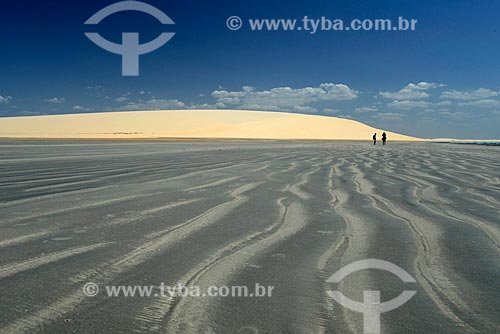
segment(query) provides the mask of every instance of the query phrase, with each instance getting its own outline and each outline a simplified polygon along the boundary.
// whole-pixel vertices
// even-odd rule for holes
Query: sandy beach
[[[500,334],[500,1],[317,1],[176,1],[116,0],[108,1],[4,1],[0,20],[4,33],[0,55],[0,334]]]
[[[412,275],[418,282],[407,285],[389,273],[368,270],[353,274],[337,288],[354,300],[362,300],[363,291],[372,288],[382,291],[382,300],[389,300],[408,288],[418,291],[407,304],[382,316],[382,333],[499,333],[500,296],[500,210],[500,155],[499,148],[427,143],[394,143],[373,147],[371,143],[327,142],[136,143],[0,141],[0,333],[25,333],[363,333],[363,316],[338,305],[325,292],[334,287],[324,281],[341,267],[360,259],[377,258],[395,263]],[[184,284],[202,287],[227,285],[252,286],[256,283],[275,287],[271,298],[211,297],[154,297],[112,298],[100,293],[94,297],[85,296],[81,288],[90,281],[102,288],[109,285],[135,285]]]

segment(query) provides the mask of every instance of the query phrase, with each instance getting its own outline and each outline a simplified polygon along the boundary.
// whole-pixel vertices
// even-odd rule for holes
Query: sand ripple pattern
[[[370,143],[282,142],[172,143],[55,142],[0,142],[0,333],[169,333],[335,333],[363,333],[362,316],[338,305],[328,297],[326,279],[342,267],[359,259],[378,258],[398,264],[416,278],[416,296],[401,308],[382,315],[382,333],[500,333],[500,151],[494,147],[417,143],[391,143],[385,147],[373,147]],[[186,297],[111,298],[101,294],[89,298],[81,291],[86,281],[100,285],[182,285],[199,287],[273,285],[272,298]],[[367,271],[352,274],[335,288],[360,301],[364,290],[382,290],[382,299],[391,299],[408,287],[387,273]]]

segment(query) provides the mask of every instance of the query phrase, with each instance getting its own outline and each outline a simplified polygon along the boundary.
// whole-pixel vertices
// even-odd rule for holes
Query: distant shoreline
[[[451,144],[469,145],[473,145],[490,146],[500,146],[500,142],[451,142]]]
[[[466,139],[462,140],[458,139],[431,139],[430,142],[442,144],[444,143],[447,144],[452,144],[471,145],[492,146],[500,146],[500,140],[482,140]]]

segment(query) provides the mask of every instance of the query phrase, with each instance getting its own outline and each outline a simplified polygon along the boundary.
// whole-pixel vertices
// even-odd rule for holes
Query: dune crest
[[[268,112],[233,110],[170,110],[166,111],[146,111],[75,114],[0,118],[0,137],[9,138],[92,139],[143,139],[166,138],[275,139],[290,140],[294,139],[311,140],[369,140],[374,132],[381,134],[381,130],[353,120],[333,117],[277,112]],[[410,141],[421,141],[422,139],[386,131],[389,140]]]

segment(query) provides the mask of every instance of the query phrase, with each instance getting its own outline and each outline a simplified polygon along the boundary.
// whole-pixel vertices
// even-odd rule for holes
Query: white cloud
[[[79,105],[76,105],[72,107],[73,110],[78,111],[84,111],[86,112],[90,111],[94,111],[90,108],[86,108]]]
[[[406,86],[414,89],[426,90],[446,86],[443,84],[434,83],[424,82],[420,82],[417,84],[413,84],[411,83]]]
[[[492,108],[500,106],[500,101],[492,99],[480,99],[482,100],[478,100],[469,102],[464,102],[457,104],[460,106],[469,106],[483,108]]]
[[[66,100],[65,98],[61,98],[56,97],[52,98],[47,98],[42,100],[45,102],[56,104],[61,104],[66,102]]]
[[[10,96],[4,96],[0,95],[0,104],[3,104],[1,103],[5,104],[9,103],[12,99],[12,97]]]
[[[90,85],[92,86],[87,86],[87,89],[90,90],[103,90],[104,88],[104,86],[100,85]]]
[[[432,105],[428,102],[422,101],[409,101],[411,100],[401,101],[396,100],[387,104],[388,107],[392,109],[407,110],[413,109],[416,108],[428,108]]]
[[[296,112],[303,113],[325,113],[352,119],[351,115],[343,114],[341,110],[326,106],[336,106],[335,101],[356,99],[360,93],[346,85],[342,84],[325,83],[314,87],[293,88],[289,87],[278,87],[267,90],[258,90],[250,86],[243,86],[240,90],[233,91],[220,87],[213,91],[211,95],[199,96],[199,103],[194,103],[188,100],[157,98],[147,92],[121,94],[118,98],[113,97],[108,100],[110,106],[99,110],[111,111],[126,110],[161,110],[184,109],[241,109]],[[488,99],[470,100],[473,91],[477,98],[481,94],[497,94],[490,90],[483,89],[471,90],[467,98],[459,99],[456,94],[441,94],[440,99],[419,100],[423,93],[429,95],[427,91],[443,86],[435,83],[421,82],[416,84],[410,83],[397,92],[381,92],[376,97],[405,96],[409,99],[377,100],[368,100],[365,106],[353,107],[352,116],[361,113],[371,114],[374,118],[386,120],[400,120],[405,118],[405,111],[417,109],[418,115],[423,117],[431,113],[445,117],[461,118],[472,114],[454,110],[454,106],[461,107],[490,108],[494,110],[500,110],[500,93],[498,99]],[[84,112],[93,111],[93,109],[78,105],[74,105],[72,110]],[[63,98],[56,97],[45,101],[53,103],[62,103],[67,101]],[[11,99],[11,97],[0,97],[0,103]],[[349,103],[344,102],[343,110]],[[450,99],[443,99],[444,96],[450,96]],[[113,100],[120,104],[112,104]],[[448,93],[458,91],[449,90]]]
[[[351,115],[347,114],[343,114],[341,115],[337,115],[336,117],[348,119],[353,119]]]
[[[397,92],[379,92],[378,96],[384,98],[398,100],[409,100],[426,98],[430,96],[426,91],[427,90],[443,86],[445,86],[441,84],[424,82],[420,82],[416,84],[410,83]]]
[[[268,90],[258,91],[249,86],[244,86],[240,91],[229,91],[222,89],[215,90],[212,95],[219,103],[223,103],[241,109],[283,110],[297,110],[297,107],[309,107],[308,104],[323,101],[332,101],[349,100],[357,98],[358,92],[343,84],[324,83],[316,87],[307,87],[294,89],[290,87],[279,87]]]
[[[464,112],[457,112],[445,111],[442,111],[438,112],[439,115],[457,119],[462,119],[472,116],[468,113]]]
[[[316,113],[318,110],[315,108],[308,106],[295,106],[293,109],[293,111],[304,113]]]
[[[107,108],[107,110],[125,110],[132,111],[153,110],[157,110],[180,109],[186,109],[188,106],[183,102],[179,100],[175,99],[156,99],[144,100],[140,99],[140,100],[134,102],[130,102],[123,106],[117,108],[115,107],[111,108]]]
[[[225,108],[226,106],[225,104],[221,103],[210,104],[208,103],[205,103],[201,104],[191,104],[186,108],[191,109],[218,109]]]
[[[444,99],[461,100],[472,100],[485,99],[498,96],[500,94],[499,92],[484,88],[478,88],[480,89],[463,91],[451,90],[442,92],[440,98]]]
[[[370,107],[364,106],[366,107],[361,107],[354,109],[354,112],[361,113],[371,112],[375,112],[379,110],[378,108],[374,107]]]
[[[375,117],[381,120],[388,121],[395,121],[402,120],[406,115],[399,113],[378,113],[373,117]]]
[[[275,111],[291,111],[289,108],[285,108],[274,105],[256,104],[244,104],[240,106],[235,106],[233,105],[232,107],[240,109],[253,110]]]

